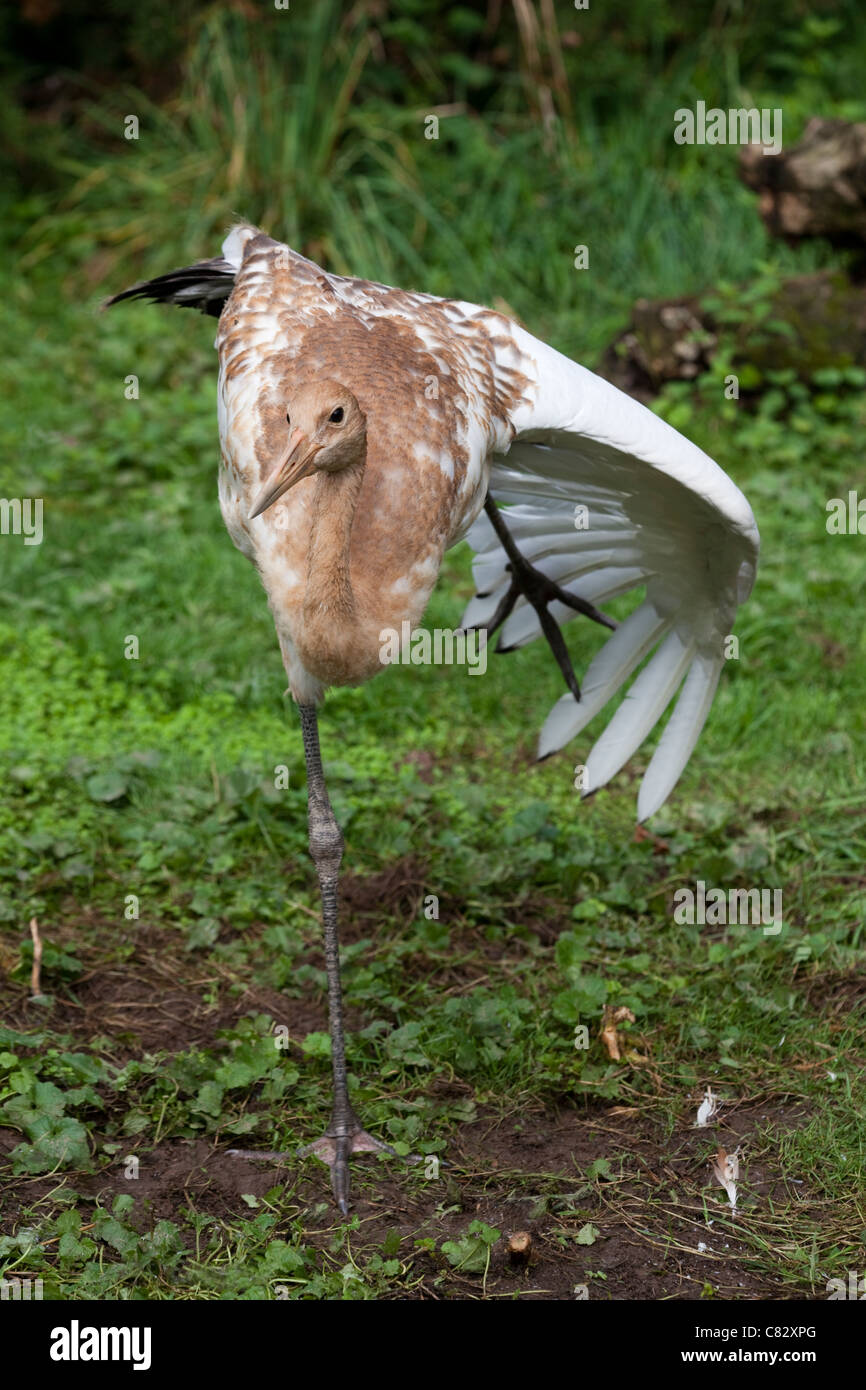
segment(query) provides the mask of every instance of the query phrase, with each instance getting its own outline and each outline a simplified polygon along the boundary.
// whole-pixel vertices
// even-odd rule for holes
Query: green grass
[[[374,874],[410,858],[417,865],[414,912],[385,904],[378,920],[364,919],[344,951],[351,1066],[366,1121],[421,1153],[447,1155],[471,1118],[551,1105],[623,1102],[673,1135],[693,1118],[695,1095],[710,1081],[726,1097],[797,1098],[807,1118],[798,1128],[776,1119],[749,1138],[779,1174],[806,1182],[810,1201],[769,1214],[761,1199],[735,1223],[747,1266],[784,1288],[814,1287],[851,1265],[862,1178],[862,1015],[857,995],[844,1013],[821,1009],[862,958],[864,641],[851,609],[859,567],[857,538],[827,536],[825,500],[857,485],[863,394],[843,383],[790,401],[781,387],[753,413],[713,404],[714,382],[671,396],[659,407],[715,455],[751,496],[764,537],[764,563],[706,732],[679,789],[651,828],[666,844],[633,840],[635,780],[647,752],[607,791],[581,805],[571,776],[589,741],[538,767],[530,760],[537,729],[559,691],[556,670],[540,646],[492,662],[484,679],[446,668],[392,669],[363,690],[334,692],[322,716],[323,744],[352,874]],[[264,1296],[292,1269],[291,1297],[382,1296],[423,1283],[418,1261],[451,1270],[441,1244],[369,1250],[355,1276],[311,1239],[294,1178],[225,1224],[188,1208],[137,1244],[126,1197],[112,1217],[79,1187],[86,1172],[182,1138],[273,1146],[309,1139],[326,1119],[328,1061],[321,1026],[292,1034],[288,1057],[266,1037],[282,1014],[255,1008],[205,1046],[139,1058],[134,1033],[84,1038],[68,1029],[81,972],[141,970],[140,933],[156,926],[175,969],[216,1005],[238,1000],[249,985],[280,991],[286,1003],[322,999],[316,896],[306,852],[303,759],[265,604],[254,573],[225,537],[214,496],[211,325],[152,310],[94,319],[89,309],[37,297],[11,281],[4,297],[7,340],[22,343],[2,417],[6,493],[45,497],[43,545],[5,537],[0,712],[4,761],[2,925],[9,1000],[26,1026],[5,1036],[5,1110],[26,1246],[5,1240],[9,1269],[43,1273],[61,1295]],[[696,882],[783,886],[783,933],[675,926],[670,911],[673,889]],[[631,1063],[612,1064],[593,1034],[602,1004],[626,1005],[635,1015]],[[466,552],[449,555],[429,621],[452,626],[471,587]],[[35,915],[46,944],[43,1005],[22,1005],[29,972],[26,923]],[[571,644],[579,670],[597,643],[593,632],[575,627]],[[573,1221],[605,1225],[593,1199],[583,1198]],[[464,1090],[448,1104],[436,1099],[436,1084],[455,1078]],[[125,401],[122,378],[135,368],[142,398]],[[591,1025],[589,1052],[573,1049],[576,1022]],[[28,1213],[27,1184],[53,1174]],[[557,941],[526,926],[536,917],[556,925]],[[421,896],[439,897],[439,920],[424,918]],[[413,1168],[398,1180],[418,1195],[425,1183]],[[289,768],[289,789],[274,789],[274,767]],[[123,659],[128,635],[139,637],[139,660]],[[128,894],[139,897],[139,920],[124,917]]]

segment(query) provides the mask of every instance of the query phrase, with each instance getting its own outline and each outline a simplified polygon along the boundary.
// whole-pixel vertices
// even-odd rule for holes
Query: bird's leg
[[[325,954],[328,983],[329,1017],[333,1073],[333,1114],[323,1137],[299,1151],[301,1157],[313,1152],[331,1168],[333,1193],[341,1211],[347,1214],[349,1187],[348,1156],[356,1151],[383,1151],[399,1157],[390,1146],[376,1139],[364,1130],[349,1101],[347,1081],[339,958],[337,891],[340,864],[343,850],[343,838],[329,801],[321,759],[316,708],[312,705],[299,705],[308,782],[308,812],[310,852],[316,866],[321,892]]]
[[[536,611],[541,627],[568,686],[576,700],[580,700],[580,690],[559,625],[548,611],[547,605],[555,599],[610,629],[616,629],[616,623],[590,603],[565,590],[535,567],[522,555],[507,526],[502,513],[488,491],[485,501],[484,508],[509,560],[506,567],[512,576],[510,586],[487,626],[488,638],[503,624],[512,611],[519,597],[523,595]],[[499,640],[496,651],[508,651]]]
[[[409,1163],[421,1162],[417,1155],[401,1156],[390,1146],[367,1133],[350,1105],[347,1081],[339,958],[337,894],[340,863],[344,846],[343,837],[329,801],[321,759],[316,708],[311,705],[299,705],[308,782],[308,815],[310,852],[316,867],[321,892],[325,955],[328,984],[329,1018],[333,1074],[333,1107],[331,1120],[323,1136],[298,1151],[297,1156],[304,1157],[312,1153],[330,1167],[333,1193],[342,1213],[348,1214],[349,1179],[348,1158],[353,1152],[382,1151]],[[239,1158],[282,1161],[293,1156],[289,1153],[231,1149],[228,1153]]]

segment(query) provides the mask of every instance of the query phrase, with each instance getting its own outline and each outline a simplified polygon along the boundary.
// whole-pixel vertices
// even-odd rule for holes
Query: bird
[[[306,766],[309,846],[320,888],[333,1075],[331,1119],[322,1137],[298,1151],[328,1163],[335,1204],[348,1214],[352,1154],[394,1149],[365,1130],[349,1099],[339,958],[338,891],[344,841],[329,799],[319,740],[318,712],[328,688],[362,684],[385,672],[381,635],[417,631],[447,549],[465,539],[473,550],[474,595],[463,614],[462,630],[498,637],[497,651],[512,651],[544,635],[567,686],[543,722],[537,747],[540,760],[569,745],[641,667],[580,770],[582,795],[592,795],[621,771],[679,695],[639,785],[637,816],[642,823],[664,804],[690,758],[714,698],[737,609],[753,590],[759,551],[759,533],[746,496],[713,460],[646,407],[530,333],[507,315],[482,306],[331,273],[246,221],[229,229],[220,256],[168,272],[111,296],[105,306],[136,299],[191,308],[217,319],[220,508],[232,541],[257,567],[272,613],[290,692],[298,707]],[[581,614],[610,632],[578,684],[562,635],[562,627]],[[627,618],[617,624],[598,606],[629,592],[639,595]]]

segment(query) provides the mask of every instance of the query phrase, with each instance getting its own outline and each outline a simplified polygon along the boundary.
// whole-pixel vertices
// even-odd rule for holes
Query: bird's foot
[[[341,1127],[334,1119],[320,1138],[293,1153],[288,1151],[261,1151],[234,1149],[228,1150],[229,1156],[278,1162],[305,1158],[312,1154],[330,1168],[332,1188],[337,1204],[344,1215],[348,1215],[349,1177],[348,1158],[355,1152],[384,1152],[407,1164],[415,1164],[421,1161],[420,1155],[401,1156],[393,1147],[369,1134],[354,1114],[350,1113],[348,1121]]]
[[[348,1212],[349,1180],[348,1160],[351,1154],[361,1152],[383,1152],[412,1165],[421,1161],[420,1156],[411,1154],[403,1158],[393,1147],[369,1134],[352,1111],[347,1120],[342,1126],[333,1120],[322,1137],[298,1150],[298,1157],[302,1158],[313,1154],[330,1168],[332,1188],[337,1205],[345,1216]]]
[[[512,576],[510,586],[487,626],[488,638],[501,627],[512,611],[519,597],[523,596],[535,609],[541,627],[568,687],[576,700],[580,700],[580,688],[559,625],[548,611],[548,605],[556,600],[613,630],[617,624],[592,604],[567,591],[521,556],[510,561],[506,567]],[[496,650],[501,653],[512,649],[502,645],[501,638]]]

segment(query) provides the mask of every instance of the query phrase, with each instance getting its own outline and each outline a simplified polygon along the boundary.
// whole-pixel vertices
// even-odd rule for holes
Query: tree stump
[[[740,152],[740,176],[747,186],[759,194],[759,212],[770,233],[794,242],[809,237],[824,237],[837,247],[866,249],[866,123],[853,124],[843,120],[815,117],[807,124],[801,143],[774,156],[764,154],[761,145],[745,145]]]

